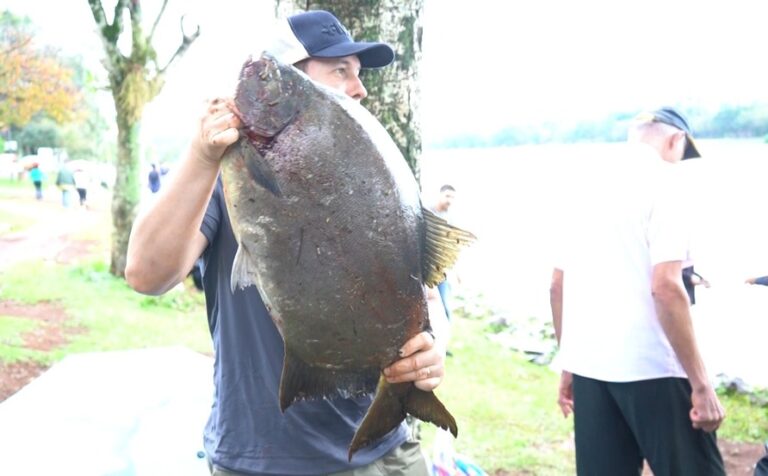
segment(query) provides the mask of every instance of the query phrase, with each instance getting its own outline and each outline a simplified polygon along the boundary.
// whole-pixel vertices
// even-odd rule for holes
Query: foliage
[[[115,142],[114,137],[109,137],[110,129],[109,125],[97,103],[98,96],[104,92],[99,88],[97,80],[91,71],[83,67],[81,58],[72,58],[67,59],[75,74],[75,82],[83,92],[80,108],[82,112],[80,121],[70,122],[62,126],[60,132],[61,147],[66,149],[68,156],[73,159],[83,159],[102,162],[114,162],[115,156]]]
[[[63,63],[54,49],[36,47],[29,20],[18,18],[7,10],[0,14],[0,129],[10,125],[23,126],[38,114],[45,114],[60,123],[76,116],[80,93],[74,82],[72,69]]]
[[[40,147],[46,147],[57,148],[61,146],[61,127],[48,117],[39,117],[26,125],[16,136],[20,144],[20,151],[22,155],[36,153]]]

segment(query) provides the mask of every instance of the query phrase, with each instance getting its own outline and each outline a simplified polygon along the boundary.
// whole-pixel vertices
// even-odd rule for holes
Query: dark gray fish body
[[[380,370],[398,359],[398,349],[411,337],[429,327],[424,283],[436,282],[450,257],[440,256],[439,238],[431,240],[429,221],[422,210],[418,186],[402,155],[381,125],[358,103],[314,82],[294,68],[264,57],[244,64],[235,102],[246,129],[245,136],[226,152],[222,167],[226,202],[239,247],[233,268],[233,288],[256,284],[285,344],[286,352],[279,401],[283,410],[297,400],[378,392],[374,402],[351,445],[350,454],[396,427],[407,412],[457,433],[454,419],[431,392],[421,392],[412,383],[392,385],[380,380]],[[472,237],[435,220],[450,243],[470,241]]]

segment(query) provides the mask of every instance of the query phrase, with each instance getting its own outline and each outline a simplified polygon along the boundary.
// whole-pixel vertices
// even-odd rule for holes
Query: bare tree
[[[422,152],[419,68],[422,56],[422,16],[424,0],[276,0],[276,17],[283,17],[301,10],[322,9],[333,12],[347,28],[356,40],[383,41],[391,44],[397,53],[394,65],[378,70],[369,70],[364,73],[364,82],[370,96],[363,103],[380,121],[394,139],[418,180],[419,176],[418,160]]]
[[[114,7],[111,23],[107,17],[101,0],[88,0],[105,52],[103,63],[108,73],[110,87],[115,105],[118,130],[118,144],[117,173],[112,202],[112,216],[113,224],[110,272],[118,276],[124,276],[127,246],[131,227],[134,220],[140,195],[139,182],[140,149],[139,138],[140,123],[144,107],[159,94],[163,87],[166,71],[172,63],[182,57],[201,32],[199,27],[190,36],[184,31],[183,16],[180,20],[182,37],[181,43],[167,62],[160,64],[153,43],[155,33],[168,2],[164,0],[148,34],[144,30],[141,0],[117,0]],[[126,55],[119,50],[118,43],[123,34],[131,34],[131,52]]]

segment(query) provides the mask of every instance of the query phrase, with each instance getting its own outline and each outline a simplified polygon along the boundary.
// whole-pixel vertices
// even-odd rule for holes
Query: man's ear
[[[686,139],[684,131],[678,131],[671,135],[670,135],[666,145],[670,151],[677,151],[678,149],[684,153],[685,147],[685,143]]]

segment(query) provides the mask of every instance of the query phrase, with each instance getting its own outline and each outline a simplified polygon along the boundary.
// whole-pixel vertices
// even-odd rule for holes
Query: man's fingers
[[[444,376],[444,371],[443,367],[435,365],[428,365],[421,367],[419,364],[407,362],[411,359],[405,359],[394,364],[385,370],[385,375],[389,383],[397,383],[411,381],[418,381],[432,379],[440,380]]]
[[[208,112],[212,114],[222,110],[228,109],[228,101],[224,98],[218,97],[207,101],[208,103]]]
[[[219,146],[224,146],[231,145],[239,139],[239,130],[232,128],[230,128],[213,135],[209,140],[212,145]]]
[[[431,391],[435,389],[441,382],[442,378],[428,378],[430,379],[418,380],[413,383],[417,388],[423,391]]]
[[[408,357],[419,351],[431,348],[434,344],[434,338],[427,332],[421,332],[421,333],[408,340],[401,348],[399,352],[400,357]]]
[[[711,432],[717,430],[721,424],[724,418],[724,413],[721,411],[715,411],[711,416],[702,417],[695,408],[691,409],[690,416],[692,423],[692,427],[695,429],[700,429],[706,432]]]

